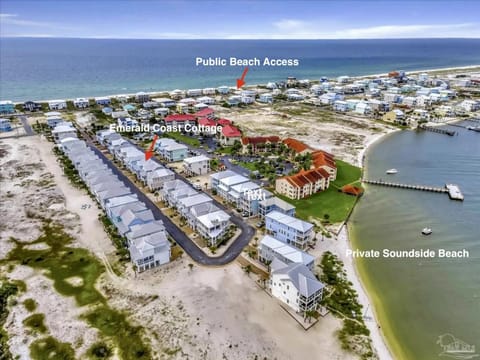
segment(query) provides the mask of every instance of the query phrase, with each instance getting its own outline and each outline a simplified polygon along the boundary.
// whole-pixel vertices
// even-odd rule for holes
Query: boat
[[[398,170],[396,169],[390,169],[386,171],[386,174],[394,174],[398,173]]]
[[[427,227],[423,229],[422,232],[423,235],[428,235],[432,234],[432,229]]]

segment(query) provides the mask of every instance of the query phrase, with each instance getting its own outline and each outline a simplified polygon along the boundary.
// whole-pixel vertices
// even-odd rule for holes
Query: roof
[[[208,107],[206,108],[205,108],[196,112],[197,113],[193,114],[196,117],[205,117],[209,115],[214,114],[214,110]]]
[[[70,126],[62,125],[58,126],[56,126],[52,131],[52,133],[56,133],[71,132],[76,132],[76,129]]]
[[[210,158],[204,155],[197,155],[199,156],[189,157],[184,159],[183,161],[188,164],[190,164],[205,161],[210,161]]]
[[[232,125],[226,125],[222,127],[222,135],[226,137],[241,137],[241,133],[239,129]]]
[[[192,196],[186,197],[179,200],[178,203],[186,207],[189,207],[204,203],[211,202],[213,201],[213,199],[206,195],[202,193],[198,194],[196,194]]]
[[[281,261],[277,261],[273,260],[277,263],[275,264],[276,270],[272,270],[272,275],[286,275],[295,287],[300,294],[306,297],[309,297],[324,288],[324,285],[319,281],[316,278],[313,274],[304,264],[298,263],[292,263],[281,268]]]
[[[306,185],[311,183],[315,183],[323,179],[330,178],[328,172],[321,168],[317,169],[307,170],[308,171],[302,170],[298,173],[290,176],[286,176],[278,179],[278,180],[283,179],[293,186],[298,187],[302,187]]]
[[[313,152],[312,153],[312,161],[315,168],[317,168],[323,166],[328,166],[332,168],[336,168],[336,164],[333,155],[322,150],[317,150]]]
[[[341,190],[342,192],[348,194],[357,196],[362,195],[364,191],[362,187],[354,186],[350,185],[346,185],[341,188]]]
[[[298,153],[302,152],[306,150],[311,150],[311,148],[307,145],[300,141],[292,138],[287,138],[283,140],[283,143],[288,147],[292,149],[296,152]]]
[[[257,184],[253,182],[249,181],[234,185],[236,186],[232,186],[232,190],[234,190],[239,193],[243,193],[245,191],[251,190],[260,189],[260,186]]]
[[[170,247],[168,240],[164,232],[157,232],[152,234],[146,235],[135,239],[129,249],[131,254],[132,260],[135,261],[144,258],[147,251],[152,251],[155,253],[159,252],[158,250],[164,248],[167,252]]]
[[[268,142],[272,143],[276,143],[280,141],[280,138],[277,136],[269,136],[267,137],[243,137],[242,140],[242,144],[246,145],[249,144],[255,145],[261,143],[263,144]]]
[[[198,124],[200,125],[213,127],[214,126],[217,124],[215,120],[207,118],[202,118],[198,120]]]
[[[165,122],[180,121],[195,121],[196,119],[197,118],[193,115],[189,114],[174,114],[170,115],[167,115],[164,120]]]
[[[191,213],[196,217],[198,217],[209,213],[213,213],[219,210],[221,210],[212,202],[204,202],[206,203],[202,203],[194,205],[190,208],[190,213]]]
[[[274,197],[271,197],[261,201],[260,204],[265,207],[267,207],[273,205],[277,206],[277,207],[282,209],[285,211],[292,210],[290,209],[295,209],[295,206],[294,206],[287,202],[277,197],[273,196]]]
[[[171,144],[164,147],[164,150],[167,151],[184,150],[188,150],[188,147],[186,145],[175,143],[176,144]]]
[[[217,123],[222,126],[229,125],[231,124],[231,121],[227,119],[222,118],[218,120]]]
[[[218,180],[222,180],[221,179],[237,175],[239,175],[233,171],[229,170],[225,170],[220,172],[214,173],[210,175],[210,178]]]
[[[249,181],[249,179],[241,175],[239,175],[235,173],[235,175],[223,178],[224,179],[220,179],[220,182],[228,186],[231,186],[243,183]]]
[[[225,211],[221,210],[219,210],[212,213],[208,213],[204,215],[197,217],[197,220],[206,227],[209,228],[215,227],[218,223],[222,222],[227,221],[230,219],[230,215],[228,215]]]
[[[265,235],[263,239],[260,242],[260,246],[264,246],[269,248],[273,250],[273,252],[280,255],[291,262],[296,263],[301,263],[307,266],[314,262],[315,257],[309,254],[290,245],[278,240],[273,237],[269,235]]]
[[[307,231],[313,228],[313,224],[282,213],[277,211],[273,211],[265,215],[265,219],[270,219],[300,231],[303,232]]]
[[[131,226],[131,231],[126,235],[128,239],[132,240],[141,237],[159,232],[164,232],[165,228],[162,221],[160,220],[156,220],[148,223],[135,225]]]

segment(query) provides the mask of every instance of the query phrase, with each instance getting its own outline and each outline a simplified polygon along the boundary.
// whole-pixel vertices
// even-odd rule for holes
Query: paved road
[[[20,119],[25,130],[26,135],[29,136],[35,135],[35,134],[32,128],[28,122],[26,117],[23,115],[17,117],[21,118]]]
[[[118,169],[92,142],[87,140],[87,142],[91,148],[112,170],[129,189],[138,196],[139,200],[145,203],[147,207],[151,210],[155,218],[162,220],[167,231],[172,237],[184,250],[193,260],[203,265],[209,265],[213,266],[222,265],[232,262],[242,251],[249,242],[255,233],[254,229],[240,218],[234,215],[231,210],[227,209],[221,204],[214,200],[215,205],[222,209],[226,210],[231,216],[231,222],[237,226],[241,230],[241,234],[229,247],[223,254],[217,257],[211,257],[207,255],[181,230],[174,224],[168,216],[164,215],[156,205],[138,188],[133,184],[131,180]],[[187,181],[185,179],[177,174],[177,178]]]

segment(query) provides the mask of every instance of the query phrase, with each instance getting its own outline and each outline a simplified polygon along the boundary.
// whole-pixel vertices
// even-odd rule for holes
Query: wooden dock
[[[453,136],[456,134],[456,131],[438,128],[439,127],[434,127],[423,125],[419,125],[418,128],[419,129],[423,130],[437,133],[446,135]]]
[[[458,200],[463,201],[464,197],[460,190],[458,186],[453,184],[446,184],[445,187],[439,187],[423,185],[407,184],[397,183],[380,180],[373,180],[363,179],[362,182],[368,184],[377,185],[396,188],[408,189],[413,190],[433,192],[440,193],[447,193],[452,200]]]

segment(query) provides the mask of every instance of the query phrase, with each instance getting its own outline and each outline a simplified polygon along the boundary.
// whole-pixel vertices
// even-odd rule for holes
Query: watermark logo
[[[438,355],[448,357],[455,359],[470,359],[478,357],[480,355],[476,353],[476,350],[474,345],[467,344],[467,343],[457,338],[451,334],[447,333],[439,336],[436,343],[441,347],[443,351]]]
[[[244,190],[243,195],[249,201],[259,201],[264,200],[266,199],[266,195],[263,189],[257,189],[253,190],[251,189],[247,189],[249,190]]]

